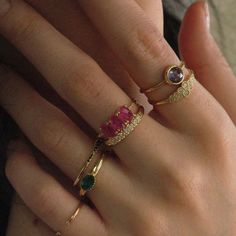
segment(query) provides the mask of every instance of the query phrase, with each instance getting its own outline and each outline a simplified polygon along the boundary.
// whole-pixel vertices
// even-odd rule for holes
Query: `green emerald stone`
[[[95,177],[92,175],[86,175],[81,181],[80,186],[83,190],[88,191],[92,189],[94,187],[95,183]]]

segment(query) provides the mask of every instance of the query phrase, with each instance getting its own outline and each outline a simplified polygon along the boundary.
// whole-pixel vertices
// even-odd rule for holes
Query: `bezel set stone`
[[[165,80],[168,84],[173,85],[177,85],[181,84],[184,80],[185,78],[183,69],[179,66],[172,66],[168,67],[165,73]]]

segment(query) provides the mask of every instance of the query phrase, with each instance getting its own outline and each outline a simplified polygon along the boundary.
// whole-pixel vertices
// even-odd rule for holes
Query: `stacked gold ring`
[[[122,106],[111,116],[109,120],[101,125],[99,137],[103,138],[106,146],[114,146],[116,145],[126,138],[132,132],[141,121],[143,117],[144,113],[144,108],[136,103],[137,102],[131,102],[133,103],[129,106]]]
[[[80,198],[85,196],[83,195],[85,195],[87,191],[92,190],[95,184],[96,176],[101,168],[103,162],[104,157],[102,153],[102,157],[101,155],[102,147],[104,143],[102,142],[104,141],[99,138],[97,138],[95,142],[91,153],[89,157],[86,161],[75,180],[73,184],[73,186],[75,186],[79,185],[80,187]],[[86,172],[92,163],[93,161],[98,155],[98,157],[99,161],[96,162],[95,167],[94,167],[92,172],[90,175],[94,178],[94,182],[92,186],[86,191],[82,187],[85,185],[86,181],[85,177],[87,176]],[[77,208],[73,214],[66,222],[66,227],[68,226],[75,220],[79,213],[82,206],[82,202],[81,199],[80,199],[78,208]],[[57,236],[61,236],[63,234],[59,231],[58,231],[54,234]],[[83,185],[81,184],[83,181]]]
[[[141,121],[143,117],[144,113],[144,108],[136,103],[137,102],[133,102],[128,106],[122,106],[112,115],[110,120],[101,125],[101,132],[98,137],[94,144],[92,152],[80,171],[73,184],[73,186],[79,186],[79,196],[81,200],[85,196],[87,192],[93,190],[95,186],[96,182],[96,178],[104,162],[105,156],[108,152],[107,147],[116,145],[127,137],[136,127]],[[79,213],[83,202],[80,201],[79,206],[70,218],[66,222],[66,226],[70,225],[75,219]],[[56,236],[62,235],[60,231],[56,232]],[[94,163],[94,166],[91,165]],[[96,161],[94,160],[96,157]]]
[[[168,66],[164,73],[164,79],[161,81],[155,84],[149,88],[141,90],[141,92],[146,94],[147,95],[152,92],[158,90],[162,85],[167,84],[171,86],[178,86],[177,90],[167,98],[161,101],[148,100],[153,105],[162,105],[170,103],[175,103],[180,101],[190,95],[191,91],[193,88],[194,83],[196,80],[193,71],[186,68],[185,64],[186,63],[182,62],[179,66],[175,65]],[[188,75],[185,75],[184,70],[185,68],[188,72]]]

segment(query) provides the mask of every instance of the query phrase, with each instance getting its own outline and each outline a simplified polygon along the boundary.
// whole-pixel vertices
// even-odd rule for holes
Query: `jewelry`
[[[97,138],[94,144],[94,146],[92,151],[89,157],[81,170],[79,174],[75,180],[73,184],[73,186],[76,186],[81,180],[81,179],[85,172],[88,168],[90,164],[97,154],[101,149],[101,147],[103,144],[103,140],[101,138]]]
[[[136,102],[133,102],[129,105],[131,106],[121,106],[110,118],[107,122],[103,123],[100,127],[100,132],[99,137],[106,139],[116,136],[116,135],[119,131],[123,129],[123,126],[127,123],[131,122],[131,121],[133,118],[134,113],[131,110],[131,109],[133,105],[137,105]]]
[[[88,174],[84,175],[79,184],[80,188],[80,197],[86,196],[84,195],[89,191],[93,190],[96,183],[96,177],[98,174],[102,166],[104,160],[105,154],[103,153],[101,157],[97,162],[95,166],[92,171]]]
[[[177,91],[172,94],[166,99],[162,101],[157,102],[153,101],[148,101],[153,105],[161,105],[170,103],[174,103],[178,102],[182,100],[186,97],[190,95],[191,91],[193,88],[194,84],[196,81],[195,75],[194,75],[193,71],[190,71],[190,74],[189,79],[183,82],[182,81],[181,87],[178,88]]]
[[[168,66],[164,73],[164,80],[158,83],[151,87],[146,89],[142,89],[140,90],[141,92],[146,94],[154,91],[158,89],[163,85],[166,83],[167,84],[176,86],[181,84],[184,80],[185,78],[184,73],[183,69],[184,71],[185,66],[184,62],[180,62],[182,63],[178,66],[174,65]]]
[[[73,214],[66,222],[66,227],[68,227],[75,219],[78,215],[80,211],[82,204],[81,200],[79,203],[79,205]],[[59,231],[58,231],[54,233],[56,234],[54,235],[58,236],[60,236],[63,234]]]
[[[115,136],[107,139],[106,141],[105,139],[105,144],[108,146],[113,146],[117,144],[126,138],[135,128],[141,121],[143,117],[144,113],[144,108],[141,106],[139,106],[138,111],[137,113],[132,115],[132,118],[130,122],[126,122],[123,126],[121,130],[118,132],[117,132]]]

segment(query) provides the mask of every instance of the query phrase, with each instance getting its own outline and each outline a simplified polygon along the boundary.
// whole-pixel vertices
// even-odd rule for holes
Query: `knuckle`
[[[43,185],[45,186],[41,186],[34,189],[35,194],[34,195],[35,197],[31,200],[33,201],[32,204],[34,207],[38,209],[38,214],[43,218],[51,218],[55,217],[56,213],[57,206],[55,201],[56,193],[55,189],[51,186]]]
[[[9,37],[12,39],[13,43],[17,43],[24,42],[31,37],[32,37],[33,33],[37,28],[37,21],[33,15],[26,15],[19,19],[18,18],[17,24],[13,25],[9,31]]]
[[[154,212],[153,213],[153,208],[152,210],[148,210],[140,213],[140,216],[138,216],[138,221],[140,224],[135,223],[131,230],[132,231],[132,235],[139,236],[147,235],[150,236],[165,236],[169,235],[168,233],[167,222],[165,218],[159,214],[159,215]],[[136,221],[137,219],[137,214],[136,216]],[[155,217],[155,218],[153,217],[154,215]]]
[[[209,151],[210,155],[212,155],[212,159],[217,161],[218,159],[222,164],[222,160],[227,161],[225,160],[230,160],[233,155],[232,150],[234,150],[234,147],[235,145],[233,140],[235,140],[235,135],[232,129],[220,128],[220,130],[217,130],[214,135],[213,133],[212,141],[212,145],[209,145],[210,150]]]
[[[40,129],[38,133],[38,139],[39,141],[45,149],[48,149],[48,152],[57,152],[61,150],[65,144],[69,136],[69,132],[70,128],[69,127],[70,125],[67,119],[65,120],[59,119],[58,117],[58,120],[45,123],[43,128],[41,127],[39,127]]]
[[[103,82],[98,78],[103,78],[104,76],[105,75],[101,73],[101,69],[96,64],[92,62],[87,62],[89,63],[84,63],[77,66],[78,65],[72,66],[76,69],[72,69],[70,73],[68,73],[69,75],[69,79],[66,79],[63,83],[61,87],[61,90],[63,94],[66,98],[71,100],[72,99],[74,100],[75,97],[79,99],[83,102],[86,102],[88,98],[92,99],[96,99],[99,98],[102,93],[103,89],[103,86],[104,82]]]
[[[176,202],[181,204],[194,206],[198,206],[198,202],[200,198],[201,193],[207,184],[206,177],[202,168],[200,164],[198,165],[197,163],[189,164],[183,163],[183,168],[185,171],[180,170],[176,170],[173,174],[171,178],[172,191],[170,191],[170,198]],[[173,198],[174,195],[174,200]]]
[[[167,44],[164,39],[163,37],[157,28],[153,23],[148,20],[144,20],[144,21],[136,25],[130,34],[131,35],[126,51],[127,49],[128,54],[131,55],[132,59],[140,61],[147,60],[147,58],[152,59],[150,60],[155,59],[157,62],[161,60],[169,58],[170,51]]]

